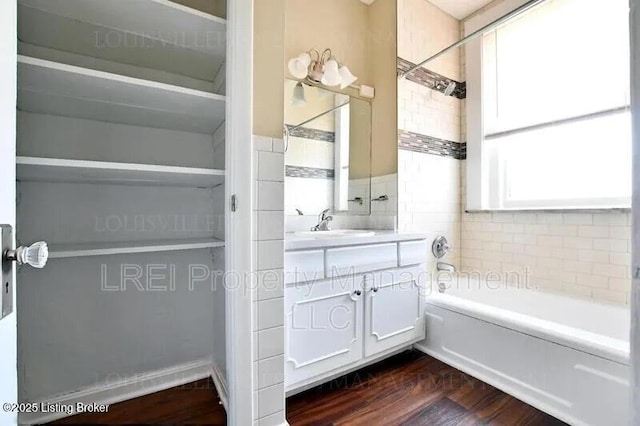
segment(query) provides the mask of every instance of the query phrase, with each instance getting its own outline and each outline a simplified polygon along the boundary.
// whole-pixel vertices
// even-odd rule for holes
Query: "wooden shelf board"
[[[23,111],[88,119],[93,120],[208,134],[212,134],[225,120],[226,100],[224,96],[192,89],[110,73],[19,55],[18,60],[18,108]]]
[[[219,240],[212,238],[196,238],[198,239],[143,241],[124,242],[110,243],[91,243],[61,244],[57,245],[53,244],[49,247],[49,258],[54,259],[99,256],[159,252],[225,247],[224,241]]]
[[[17,168],[17,181],[24,181],[67,182],[154,185],[196,187],[213,187],[223,183],[225,174],[224,170],[139,164],[92,161],[18,156],[16,160]]]

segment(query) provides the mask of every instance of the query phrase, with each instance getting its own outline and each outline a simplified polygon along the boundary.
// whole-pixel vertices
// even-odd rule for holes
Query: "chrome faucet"
[[[329,222],[333,220],[333,217],[326,214],[331,210],[329,209],[324,209],[318,217],[318,224],[311,228],[311,231],[330,231]]]

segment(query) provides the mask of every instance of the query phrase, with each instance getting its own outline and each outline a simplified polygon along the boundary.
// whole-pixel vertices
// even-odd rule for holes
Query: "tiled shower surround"
[[[465,100],[446,96],[430,87],[426,81],[399,79],[399,208],[398,225],[400,230],[425,232],[432,238],[444,234],[453,248],[444,260],[455,265],[459,270],[484,276],[496,272],[512,281],[518,276],[521,283],[542,290],[628,305],[631,282],[631,213],[627,211],[611,211],[465,212],[466,186],[466,151],[462,154],[466,139]],[[416,63],[459,39],[462,23],[424,0],[398,0],[398,57]],[[454,51],[425,66],[431,71],[458,82],[464,81],[464,51]],[[433,269],[437,261],[429,255]]]

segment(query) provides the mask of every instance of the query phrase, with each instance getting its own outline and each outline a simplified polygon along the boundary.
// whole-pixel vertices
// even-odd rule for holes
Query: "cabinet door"
[[[424,339],[425,335],[424,304],[424,285],[426,281],[426,273],[424,267],[414,267],[369,273],[365,275],[365,356],[367,357],[395,347]]]
[[[289,287],[285,291],[286,327],[286,354],[285,384],[287,388],[361,359],[363,347],[362,335],[363,331],[362,323],[364,290],[362,275],[304,283]]]

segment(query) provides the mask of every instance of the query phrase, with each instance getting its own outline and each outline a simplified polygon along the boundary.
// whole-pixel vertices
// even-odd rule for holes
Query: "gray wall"
[[[192,292],[188,287],[189,264],[213,266],[210,249],[191,251],[51,260],[45,269],[22,268],[18,276],[18,311],[19,395],[21,401],[33,401],[83,388],[116,381],[133,375],[205,358],[211,358],[214,345],[214,322],[218,322],[216,328],[224,330],[224,312],[215,312],[220,302],[212,303],[213,294],[209,283],[196,283]],[[106,268],[107,274],[106,280],[111,285],[118,284],[121,264],[164,265],[175,267],[175,291],[141,291],[133,285],[128,285],[125,291],[101,291],[101,268]],[[170,285],[170,278],[152,282],[156,285]],[[140,281],[146,285],[149,281],[146,272]],[[217,255],[222,258],[222,249],[216,249]]]

